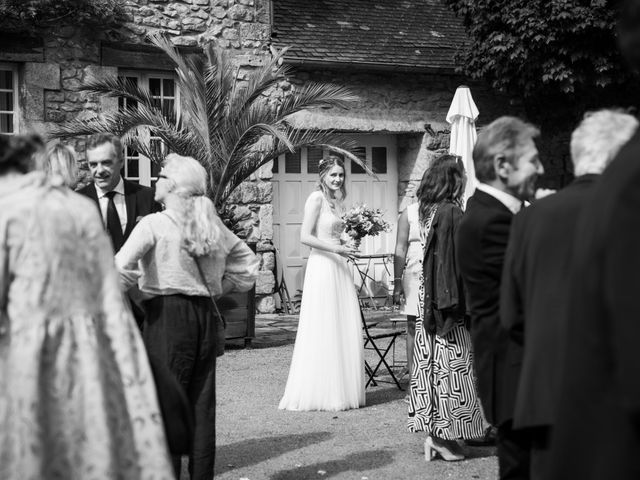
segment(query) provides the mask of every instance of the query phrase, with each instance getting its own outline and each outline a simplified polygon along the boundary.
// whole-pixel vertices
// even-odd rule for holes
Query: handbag
[[[214,307],[217,318],[216,319],[216,339],[215,343],[216,355],[218,358],[224,354],[226,341],[226,321],[220,312],[214,297],[210,289],[203,272],[200,263],[197,258],[193,258],[196,264],[202,281],[206,288]]]

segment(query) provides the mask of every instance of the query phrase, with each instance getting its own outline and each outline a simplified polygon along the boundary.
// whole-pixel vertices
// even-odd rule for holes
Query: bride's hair
[[[163,174],[176,185],[172,192],[183,199],[184,203],[182,214],[183,224],[182,240],[184,248],[193,256],[198,257],[211,255],[217,248],[220,232],[217,220],[217,215],[213,202],[206,196],[207,172],[201,164],[191,157],[185,157],[173,153],[166,156],[164,163]]]
[[[347,193],[345,185],[346,185],[346,170],[342,159],[334,155],[329,155],[328,157],[321,159],[318,165],[319,173],[319,182],[318,189],[323,192],[323,193],[327,199],[331,199],[329,190],[325,183],[325,178],[332,168],[335,166],[342,168],[344,175],[344,180],[342,185],[340,188],[340,196],[338,199],[342,201],[346,198]]]

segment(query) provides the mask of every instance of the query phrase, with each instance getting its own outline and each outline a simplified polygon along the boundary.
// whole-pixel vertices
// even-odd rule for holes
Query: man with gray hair
[[[500,297],[500,321],[515,341],[523,345],[524,351],[521,372],[516,395],[513,428],[522,431],[531,440],[530,461],[530,479],[546,479],[550,433],[554,422],[558,381],[558,366],[562,360],[562,339],[566,330],[566,310],[572,284],[570,272],[575,232],[579,214],[598,177],[636,130],[639,122],[631,115],[611,110],[601,110],[587,115],[574,131],[571,138],[571,153],[576,180],[558,193],[537,201],[514,217],[505,258]]]
[[[512,341],[499,322],[499,293],[504,257],[513,216],[520,211],[525,202],[534,199],[536,178],[544,172],[534,140],[539,132],[535,127],[515,117],[505,116],[494,120],[480,132],[473,153],[476,177],[480,183],[468,203],[457,233],[456,252],[467,295],[467,306],[471,319],[471,333],[474,350],[474,364],[478,382],[478,392],[487,421],[497,428],[496,441],[501,479],[527,479],[529,474],[529,450],[521,435],[511,428],[522,350],[521,346]]]

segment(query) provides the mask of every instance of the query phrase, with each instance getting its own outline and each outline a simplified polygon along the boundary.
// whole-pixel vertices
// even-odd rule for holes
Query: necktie
[[[118,252],[124,243],[124,238],[118,213],[115,206],[114,199],[116,192],[112,191],[105,195],[108,199],[106,222],[107,230],[108,233],[111,238],[113,246],[115,252]]]

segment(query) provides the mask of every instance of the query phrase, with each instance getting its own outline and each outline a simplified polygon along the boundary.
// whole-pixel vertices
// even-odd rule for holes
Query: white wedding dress
[[[365,403],[365,389],[363,343],[360,310],[353,278],[345,258],[337,254],[311,248],[306,269],[297,335],[288,379],[284,395],[279,405],[280,409],[303,411],[319,410],[336,411],[362,407]],[[343,229],[343,222],[331,209],[330,205],[321,192],[313,192],[307,202],[315,195],[322,195],[322,205],[316,226],[316,235],[321,240],[338,245]]]

